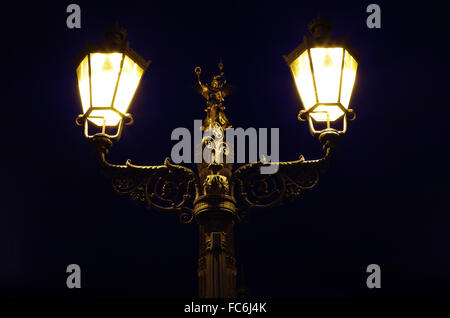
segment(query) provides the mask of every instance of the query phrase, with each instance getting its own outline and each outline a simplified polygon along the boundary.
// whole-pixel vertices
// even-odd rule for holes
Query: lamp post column
[[[236,202],[230,189],[230,181],[232,173],[232,163],[225,163],[224,157],[231,153],[225,139],[225,130],[231,127],[224,113],[225,107],[222,103],[225,97],[231,92],[231,88],[227,86],[224,76],[222,60],[219,65],[220,74],[213,76],[211,83],[202,82],[200,78],[201,68],[196,66],[195,71],[198,78],[198,86],[197,91],[207,100],[206,115],[201,129],[213,134],[206,134],[202,139],[202,143],[196,146],[201,152],[203,162],[198,164],[200,192],[194,202],[194,211],[195,219],[199,226],[199,258],[198,262],[199,296],[203,298],[233,298],[237,296],[236,285],[236,264],[234,248],[234,225],[236,217]],[[210,150],[205,154],[212,160],[206,161],[204,150]],[[218,160],[221,156],[222,160]]]
[[[229,193],[229,184],[227,176],[218,173],[229,170],[220,168],[221,172],[214,171],[210,174],[206,175],[202,182],[203,194],[198,197],[194,203],[195,218],[199,226],[199,257],[198,264],[199,296],[202,298],[231,298],[236,297],[237,293],[236,288],[236,262],[234,248],[234,228],[236,208],[235,207],[235,199]],[[206,169],[200,172],[201,177]]]

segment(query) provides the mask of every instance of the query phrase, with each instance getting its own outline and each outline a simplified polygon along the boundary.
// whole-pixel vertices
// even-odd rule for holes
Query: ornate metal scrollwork
[[[232,176],[232,191],[238,203],[239,203],[237,212],[238,220],[243,221],[247,219],[250,211],[257,210],[268,209],[275,206],[280,205],[285,201],[293,201],[300,197],[301,191],[313,188],[318,182],[321,173],[326,170],[331,152],[333,148],[331,144],[327,144],[325,148],[326,154],[323,158],[316,160],[305,160],[303,156],[300,156],[299,160],[288,162],[269,163],[259,162],[247,164],[237,169]],[[261,174],[260,167],[269,165],[278,165],[278,171],[273,174]]]
[[[250,211],[255,210],[267,209],[281,204],[285,201],[294,201],[299,197],[302,191],[313,188],[318,182],[320,174],[327,168],[330,155],[335,148],[336,137],[333,133],[321,138],[326,154],[323,158],[316,160],[305,160],[302,155],[299,160],[288,162],[259,162],[247,164],[239,168],[233,173],[229,183],[227,177],[217,174],[208,175],[203,182],[202,189],[207,194],[229,193],[238,201],[237,217],[240,222],[248,217]],[[136,205],[145,204],[149,207],[163,212],[172,211],[179,213],[181,223],[190,223],[193,219],[194,200],[199,196],[200,183],[199,178],[193,171],[185,167],[171,163],[167,157],[163,165],[155,166],[139,166],[132,164],[129,159],[125,165],[115,165],[110,163],[105,159],[110,143],[108,139],[101,140],[99,136],[95,141],[96,147],[101,158],[102,170],[112,181],[113,189],[119,194],[128,195]],[[278,171],[273,174],[261,174],[261,166],[278,165]]]
[[[118,193],[122,195],[128,195],[136,205],[146,204],[148,208],[153,208],[159,211],[166,212],[170,211],[177,212],[182,223],[190,223],[193,219],[193,202],[198,193],[198,188],[199,184],[197,175],[191,170],[185,167],[170,163],[169,157],[165,160],[163,165],[155,166],[140,166],[132,164],[128,159],[125,165],[115,165],[108,162],[105,158],[106,151],[102,148],[100,155],[102,170],[107,177],[111,178],[113,189]]]

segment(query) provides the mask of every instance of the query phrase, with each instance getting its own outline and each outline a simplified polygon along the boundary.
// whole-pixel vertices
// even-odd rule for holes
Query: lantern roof
[[[86,55],[90,53],[111,53],[118,52],[123,53],[133,60],[136,63],[145,71],[148,67],[151,61],[150,60],[146,60],[130,47],[127,39],[127,31],[119,25],[119,24],[116,20],[112,26],[103,29],[104,42],[101,44],[95,44],[88,41],[85,42],[85,46],[77,57],[73,62],[75,68],[77,68]]]
[[[361,56],[358,52],[350,43],[347,36],[336,38],[331,37],[331,33],[333,26],[331,22],[323,17],[320,13],[318,16],[308,24],[308,29],[312,36],[304,36],[302,41],[292,52],[287,55],[283,55],[284,58],[288,65],[289,65],[299,57],[303,52],[309,48],[324,47],[342,47],[348,51],[356,61],[360,61]]]

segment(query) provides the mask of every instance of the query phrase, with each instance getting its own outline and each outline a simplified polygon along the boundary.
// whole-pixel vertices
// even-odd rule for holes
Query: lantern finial
[[[116,46],[120,47],[123,43],[127,37],[127,31],[119,25],[118,21],[116,20],[113,24],[112,26],[107,27],[103,29],[103,35],[107,44],[112,46]]]
[[[308,24],[308,29],[315,39],[320,39],[325,38],[331,35],[331,32],[333,27],[332,22],[326,19],[319,13],[317,17]]]

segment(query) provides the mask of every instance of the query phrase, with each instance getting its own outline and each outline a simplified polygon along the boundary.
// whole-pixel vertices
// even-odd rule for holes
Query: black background
[[[448,86],[449,82],[448,31],[445,12],[439,3],[379,2],[382,14],[382,29],[367,29],[367,2],[329,1],[232,1],[134,2],[130,1],[97,3],[80,1],[82,29],[66,28],[66,3],[21,3],[3,6],[3,81],[2,205],[0,218],[0,294],[1,298],[72,297],[118,298],[191,297],[197,296],[196,277],[197,237],[196,226],[179,224],[177,215],[166,215],[136,207],[125,197],[117,196],[99,170],[92,149],[73,120],[81,112],[76,76],[72,63],[86,41],[102,42],[101,29],[116,19],[126,28],[133,48],[152,63],[145,74],[130,110],[136,123],[126,128],[121,140],[111,148],[111,162],[123,163],[130,157],[136,164],[161,164],[175,143],[169,137],[175,127],[193,128],[193,119],[203,119],[204,100],[190,89],[196,80],[193,68],[199,64],[209,75],[216,72],[218,59],[223,58],[228,81],[238,89],[226,100],[227,114],[234,127],[280,127],[280,160],[296,160],[301,153],[310,160],[321,156],[320,144],[309,134],[307,125],[296,120],[300,104],[289,70],[281,56],[296,47],[307,32],[306,24],[320,12],[335,22],[334,35],[348,34],[349,39],[362,55],[352,102],[358,118],[350,126],[330,167],[313,190],[304,193],[299,201],[265,212],[253,213],[250,224],[237,225],[237,259],[243,264],[251,297],[351,298],[360,297],[448,297],[450,280],[448,172]],[[66,286],[66,267],[74,262],[82,268],[82,289],[69,291]],[[366,266],[373,263],[381,265],[381,289],[371,290],[366,287]]]

